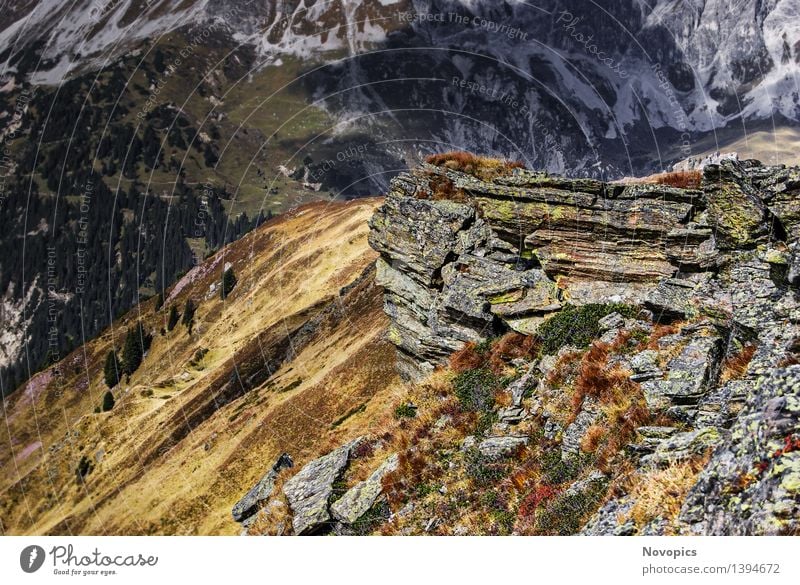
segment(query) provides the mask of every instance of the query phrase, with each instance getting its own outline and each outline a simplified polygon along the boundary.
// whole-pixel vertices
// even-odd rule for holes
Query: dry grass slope
[[[382,337],[386,327],[381,292],[373,285],[372,266],[375,256],[367,244],[367,219],[380,201],[369,199],[343,203],[311,203],[269,222],[192,270],[172,288],[159,312],[154,310],[154,299],[141,304],[104,333],[37,376],[4,403],[6,429],[0,440],[0,512],[3,534],[234,534],[238,529],[229,510],[284,450],[300,465],[368,428],[360,428],[389,415],[398,383],[393,368],[393,350]],[[126,330],[138,320],[155,336],[141,367],[114,389],[117,404],[110,412],[94,413],[106,390],[102,366],[110,347],[121,348]],[[160,336],[172,304],[182,310],[189,297],[198,305],[193,332],[180,325]],[[224,301],[209,288],[220,280],[225,264],[231,262],[239,283]],[[76,480],[76,468],[83,455],[93,465],[84,482]],[[363,404],[363,411],[335,427],[332,423]]]

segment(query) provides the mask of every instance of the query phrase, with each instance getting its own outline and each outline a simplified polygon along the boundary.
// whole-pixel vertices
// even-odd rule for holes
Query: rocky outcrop
[[[363,439],[359,438],[309,463],[299,472],[284,484],[283,491],[292,513],[292,524],[295,535],[313,534],[330,522],[329,501],[334,491],[334,483],[340,478],[348,464],[351,451]]]
[[[399,463],[399,458],[397,454],[393,454],[371,474],[369,478],[357,484],[351,488],[340,498],[331,505],[331,514],[338,520],[346,524],[353,524],[373,507],[383,490],[382,479],[397,468]]]
[[[275,483],[281,471],[286,468],[291,468],[294,464],[289,454],[282,453],[270,469],[232,508],[232,516],[235,521],[244,523],[254,515],[262,505],[268,501],[274,489]]]
[[[720,305],[718,275],[744,250],[756,250],[759,245],[785,235],[784,217],[793,230],[793,214],[774,202],[797,187],[794,174],[775,168],[724,160],[705,167],[701,189],[685,189],[656,184],[611,184],[589,179],[564,179],[518,168],[487,181],[445,166],[424,165],[393,180],[388,196],[371,220],[370,245],[379,252],[378,281],[385,289],[385,309],[391,320],[390,339],[398,348],[399,369],[410,379],[426,376],[443,358],[470,341],[477,341],[509,329],[529,334],[564,303],[627,302],[648,306],[658,318],[686,317]],[[728,307],[735,312],[737,305],[734,290]],[[764,288],[765,302],[771,293]],[[745,277],[731,273],[730,279]],[[771,265],[765,261],[768,277]]]
[[[568,304],[613,303],[637,305],[606,314],[594,324],[604,364],[587,366],[580,348],[550,345],[550,354],[514,362],[515,378],[505,389],[506,397],[491,413],[491,429],[465,437],[458,456],[499,465],[540,447],[550,502],[538,505],[577,512],[569,533],[600,534],[797,534],[800,498],[800,366],[782,367],[800,360],[800,215],[792,198],[800,189],[797,171],[731,159],[704,166],[700,188],[684,189],[652,184],[613,185],[593,180],[568,180],[515,168],[488,181],[444,167],[426,166],[397,178],[371,223],[370,243],[379,252],[378,271],[401,372],[410,379],[423,377],[455,350],[506,331],[547,335],[539,326]],[[579,403],[572,394],[581,371],[601,382],[612,369],[621,395],[583,394]],[[652,507],[640,506],[636,494],[649,493],[650,481],[664,489],[664,477],[676,480],[662,497],[673,498],[670,515],[651,515]],[[613,470],[623,461],[631,475],[620,483]],[[605,460],[607,476],[590,467],[594,457]],[[616,487],[603,498],[596,496],[612,484]],[[592,379],[582,379],[583,387],[591,389]]]

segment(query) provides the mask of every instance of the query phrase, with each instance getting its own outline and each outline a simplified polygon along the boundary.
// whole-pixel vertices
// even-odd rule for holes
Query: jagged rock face
[[[800,526],[800,365],[776,370],[764,378],[749,398],[747,405],[731,429],[728,439],[717,449],[684,503],[680,518],[689,534],[720,534],[737,535],[760,534],[796,534]]]
[[[780,367],[800,358],[800,303],[796,236],[791,214],[780,215],[774,205],[776,194],[792,190],[794,171],[729,160],[705,167],[701,189],[680,189],[655,185],[610,185],[591,180],[570,181],[518,170],[490,180],[430,166],[400,178],[372,221],[371,244],[381,255],[386,307],[405,374],[421,377],[454,348],[507,329],[530,333],[567,303],[627,301],[648,308],[633,319],[614,312],[599,319],[597,342],[610,351],[606,366],[627,377],[645,413],[614,456],[631,464],[636,481],[603,503],[596,497],[610,478],[586,472],[560,497],[559,503],[579,502],[583,534],[795,534],[800,503],[800,366]],[[549,373],[570,363],[560,361],[579,350],[564,345],[554,354],[516,365],[518,378],[505,389],[511,399],[495,410],[496,420],[488,437],[470,435],[461,443],[461,452],[491,459],[523,456],[533,428],[550,442],[561,463],[580,467],[591,454],[590,427],[613,427],[614,411],[605,397],[585,394],[578,410],[563,418],[552,409],[564,396],[562,382],[550,383]],[[685,483],[670,514],[644,517],[638,498],[661,473],[680,473]],[[672,330],[657,327],[653,320],[672,324]],[[583,372],[584,362],[567,366]]]
[[[791,259],[784,254],[756,260],[739,257],[765,243],[782,238],[793,229],[791,213],[772,212],[777,194],[796,189],[795,173],[779,167],[764,167],[751,161],[724,160],[705,168],[701,189],[684,189],[656,184],[610,184],[591,179],[568,179],[517,169],[488,181],[448,168],[429,165],[394,179],[385,202],[371,220],[370,244],[382,255],[378,265],[378,281],[386,289],[385,308],[392,321],[390,339],[399,347],[400,369],[408,379],[427,375],[440,360],[469,341],[477,341],[506,329],[533,334],[541,322],[565,303],[624,302],[649,306],[658,318],[686,317],[700,314],[724,320],[733,315],[740,325],[752,328],[781,293],[771,281],[777,264],[787,265]],[[699,341],[674,363],[668,380],[650,383],[654,401],[664,394],[698,394],[697,382],[689,379],[708,353],[719,350],[718,338]],[[702,370],[700,382],[714,373]],[[748,281],[746,289],[733,283]],[[449,186],[444,195],[439,186]]]

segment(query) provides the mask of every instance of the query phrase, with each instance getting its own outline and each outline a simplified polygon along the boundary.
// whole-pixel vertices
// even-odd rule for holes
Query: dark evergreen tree
[[[228,268],[223,275],[221,287],[221,298],[224,300],[230,293],[234,288],[237,282],[237,279],[234,273],[232,268]]]
[[[110,350],[107,355],[107,356],[104,368],[104,376],[105,382],[109,388],[112,388],[119,383],[120,375],[121,374],[119,360],[114,350]]]
[[[159,311],[163,305],[164,300],[163,293],[158,293],[155,304],[155,311]]]
[[[122,355],[123,369],[124,374],[132,375],[138,368],[142,361],[144,353],[148,350],[151,340],[150,336],[145,333],[140,322],[135,328],[128,330]]]
[[[167,330],[172,331],[178,322],[179,318],[179,314],[176,305],[171,305],[170,309],[167,326]]]
[[[193,326],[194,316],[196,309],[193,299],[189,298],[186,302],[183,313],[182,322],[188,329],[191,334]]]
[[[109,411],[113,408],[115,404],[115,400],[112,391],[107,391],[104,396],[103,401],[102,408],[103,412]]]

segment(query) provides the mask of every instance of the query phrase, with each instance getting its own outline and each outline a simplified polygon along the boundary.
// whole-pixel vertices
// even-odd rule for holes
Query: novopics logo
[[[23,549],[20,555],[20,565],[23,571],[27,573],[34,573],[42,567],[46,557],[44,549],[37,545],[30,545]]]

